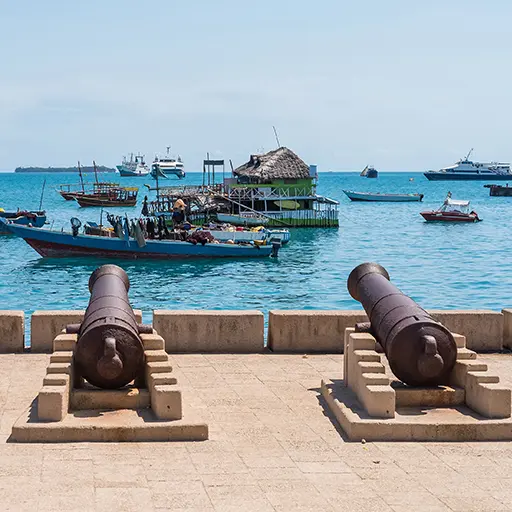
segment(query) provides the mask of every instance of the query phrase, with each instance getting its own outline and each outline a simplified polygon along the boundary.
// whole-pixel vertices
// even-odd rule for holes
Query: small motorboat
[[[416,193],[402,194],[392,194],[374,193],[370,193],[351,191],[343,190],[349,199],[353,201],[385,202],[407,202],[422,201],[424,195]]]
[[[45,211],[23,211],[19,210],[14,212],[8,212],[1,208],[0,209],[0,218],[7,220],[19,225],[29,226],[39,228],[43,227],[47,219]],[[0,234],[12,234],[12,232],[4,227],[0,223]]]
[[[428,222],[478,222],[482,220],[475,211],[470,211],[469,204],[470,206],[470,201],[462,200],[456,200],[452,199],[450,191],[444,202],[438,210],[426,211],[420,213],[423,218]]]

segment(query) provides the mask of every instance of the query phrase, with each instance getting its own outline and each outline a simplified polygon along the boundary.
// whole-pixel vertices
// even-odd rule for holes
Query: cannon
[[[450,331],[434,319],[422,308],[390,282],[388,273],[384,267],[375,263],[363,263],[352,270],[348,278],[347,285],[350,296],[361,303],[371,323],[356,325],[356,332],[370,332],[381,345],[386,355],[394,375],[403,382],[411,386],[434,386],[448,383],[450,374],[456,362],[457,350],[456,344]]]
[[[152,333],[152,327],[138,324],[128,298],[130,284],[126,271],[115,265],[103,265],[95,270],[89,278],[90,301],[81,324],[68,325],[66,329],[67,333],[77,333],[78,337],[74,352],[75,384],[83,379],[95,386],[107,389],[116,389],[128,384],[135,379],[143,378],[144,358],[143,345],[139,333]]]

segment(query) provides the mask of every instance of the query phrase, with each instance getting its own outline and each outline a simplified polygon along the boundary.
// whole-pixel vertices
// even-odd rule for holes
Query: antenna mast
[[[280,148],[281,147],[277,132],[276,128],[275,127],[274,125],[273,128],[273,129],[275,136],[278,148]]]
[[[471,149],[468,153],[466,157],[466,160],[468,160],[470,156],[473,151],[473,148],[471,148]]]

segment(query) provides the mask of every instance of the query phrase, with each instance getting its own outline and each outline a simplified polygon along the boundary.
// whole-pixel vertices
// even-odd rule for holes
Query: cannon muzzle
[[[79,332],[74,354],[75,368],[79,376],[85,378],[89,383],[102,388],[114,389],[124,386],[142,374],[144,355],[140,332],[148,332],[148,328],[138,324],[128,298],[128,292],[130,285],[128,277],[123,269],[115,265],[104,265],[95,270],[89,280],[90,299],[82,324],[68,326],[68,332]]]
[[[447,384],[457,356],[457,348],[452,334],[441,324],[433,319],[428,313],[391,283],[386,269],[377,263],[363,263],[355,268],[349,276],[347,284],[350,295],[361,303],[370,321],[369,329],[356,325],[356,330],[368,330],[381,345],[388,359],[391,369],[397,378],[409,385],[420,386]]]

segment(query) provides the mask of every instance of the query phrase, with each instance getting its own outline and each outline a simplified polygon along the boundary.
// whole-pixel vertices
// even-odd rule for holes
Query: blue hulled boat
[[[422,201],[423,197],[423,194],[414,193],[404,194],[393,194],[371,193],[360,192],[343,190],[349,199],[353,201],[387,202],[405,202]]]
[[[71,257],[84,256],[131,259],[173,259],[196,258],[248,258],[277,256],[278,244],[262,245],[249,244],[245,245],[212,242],[204,243],[192,243],[188,241],[174,240],[147,240],[138,236],[136,240],[127,235],[123,238],[112,236],[99,236],[87,234],[79,234],[74,225],[73,233],[32,228],[5,221],[0,218],[0,229],[3,227],[24,240],[43,257]]]
[[[45,211],[25,211],[7,212],[0,208],[0,219],[5,219],[18,225],[33,226],[31,227],[39,228],[43,227],[47,219]],[[0,234],[12,234],[11,230],[4,228],[4,224],[0,224]]]

